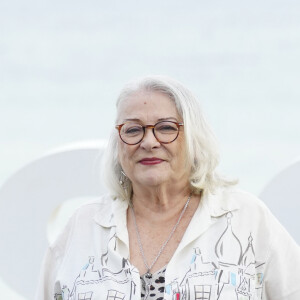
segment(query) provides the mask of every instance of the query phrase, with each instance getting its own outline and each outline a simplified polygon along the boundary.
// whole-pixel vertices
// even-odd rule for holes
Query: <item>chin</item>
[[[165,181],[163,176],[160,176],[163,174],[157,174],[156,172],[153,174],[142,174],[139,176],[137,176],[138,182],[143,185],[145,186],[149,186],[149,187],[153,186],[157,186],[161,184]]]
[[[134,181],[146,187],[148,186],[151,187],[160,186],[158,185],[162,184],[170,179],[170,174],[169,170],[166,170],[166,168],[151,168],[153,169],[148,168],[150,169],[135,170],[137,171],[133,173],[135,178]]]

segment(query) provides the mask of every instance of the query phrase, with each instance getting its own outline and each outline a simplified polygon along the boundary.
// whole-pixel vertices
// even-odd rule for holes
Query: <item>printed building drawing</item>
[[[264,275],[263,275],[265,263],[256,261],[251,232],[248,237],[244,237],[243,241],[247,241],[247,245],[243,251],[240,237],[237,237],[232,228],[231,220],[234,216],[232,212],[228,212],[225,216],[227,225],[225,230],[221,234],[214,247],[214,261],[206,261],[203,257],[200,247],[195,248],[188,271],[184,274],[182,278],[177,278],[165,286],[165,292],[171,296],[173,300],[247,300],[262,299],[263,283]],[[132,266],[128,259],[123,258],[120,263],[119,269],[112,271],[109,267],[109,253],[108,249],[104,253],[97,258],[93,256],[89,257],[88,262],[82,269],[76,279],[71,290],[65,286],[62,289],[62,294],[55,294],[54,300],[93,300],[94,291],[101,295],[102,299],[111,300],[119,300],[132,299],[140,296],[136,294],[136,284],[133,280],[133,273],[138,273],[137,269]],[[116,237],[114,233],[108,242],[114,244],[113,249],[116,250]],[[130,289],[130,295],[127,294]]]
[[[256,262],[254,249],[252,244],[253,240],[251,232],[248,237],[248,244],[245,251],[243,252],[241,243],[238,237],[234,234],[231,223],[231,219],[233,215],[231,211],[226,214],[227,222],[227,227],[218,240],[215,246],[215,252],[216,258],[215,262],[205,262],[202,256],[200,248],[196,248],[193,255],[190,268],[184,277],[182,281],[176,280],[166,286],[166,292],[173,295],[173,300],[188,300],[192,299],[201,300],[245,300],[262,299],[263,274],[264,264]]]
[[[97,293],[103,295],[103,299],[110,300],[124,300],[126,295],[126,299],[132,299],[132,297],[136,292],[136,286],[132,279],[131,273],[138,272],[124,257],[121,262],[119,270],[115,272],[111,271],[108,266],[109,259],[108,254],[108,250],[102,255],[97,260],[94,256],[90,256],[87,264],[81,270],[73,285],[71,292],[68,287],[63,287],[62,294],[55,294],[55,300],[95,300],[93,297],[93,291],[97,290]],[[115,243],[116,236],[114,235],[110,238],[109,243]],[[128,284],[130,287],[130,297],[126,294],[128,290]],[[112,289],[108,289],[109,285]]]

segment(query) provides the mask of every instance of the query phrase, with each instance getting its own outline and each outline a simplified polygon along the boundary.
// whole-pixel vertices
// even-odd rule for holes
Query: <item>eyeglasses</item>
[[[117,125],[114,127],[118,130],[120,138],[123,142],[129,145],[135,145],[141,142],[145,136],[146,128],[152,129],[153,134],[158,142],[165,144],[171,143],[176,140],[179,134],[179,128],[185,124],[171,121],[161,121],[153,125],[146,125],[144,126],[138,123],[131,122],[127,122],[123,124]]]

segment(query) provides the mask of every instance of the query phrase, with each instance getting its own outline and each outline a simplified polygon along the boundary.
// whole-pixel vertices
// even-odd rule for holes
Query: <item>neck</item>
[[[181,211],[187,200],[190,194],[189,185],[185,184],[185,187],[179,188],[157,187],[150,189],[141,189],[134,187],[133,192],[133,196],[132,201],[136,215],[139,217],[144,218],[150,221],[166,221],[173,218],[178,215]]]

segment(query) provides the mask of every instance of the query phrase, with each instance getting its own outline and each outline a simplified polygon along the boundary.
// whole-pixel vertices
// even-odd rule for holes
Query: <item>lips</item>
[[[144,158],[138,162],[144,165],[153,165],[163,163],[161,162],[165,161],[159,158],[154,157],[150,158]]]

